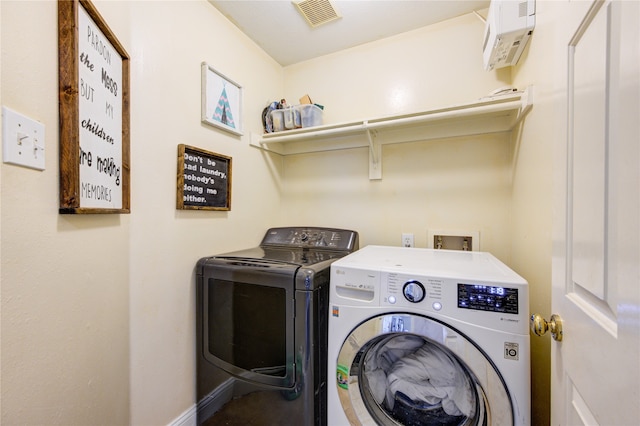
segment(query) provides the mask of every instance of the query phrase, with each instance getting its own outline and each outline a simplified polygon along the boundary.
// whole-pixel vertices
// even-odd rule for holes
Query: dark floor
[[[255,392],[233,400],[226,404],[209,419],[202,423],[202,426],[222,426],[226,425],[259,426],[296,426],[300,424],[291,410],[291,401],[288,401],[277,392]]]

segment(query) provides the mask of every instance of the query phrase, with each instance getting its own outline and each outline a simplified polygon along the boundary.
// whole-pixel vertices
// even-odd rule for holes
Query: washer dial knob
[[[425,299],[425,289],[421,282],[415,281],[409,281],[404,284],[403,289],[403,293],[405,298],[409,301],[413,303],[418,303]]]

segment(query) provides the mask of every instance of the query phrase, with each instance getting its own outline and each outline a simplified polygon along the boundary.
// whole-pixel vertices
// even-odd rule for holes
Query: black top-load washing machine
[[[358,249],[358,233],[350,230],[310,227],[269,228],[259,247],[202,258],[197,264],[196,302],[198,424],[325,425],[327,416],[326,411],[328,310],[330,267],[332,262]]]

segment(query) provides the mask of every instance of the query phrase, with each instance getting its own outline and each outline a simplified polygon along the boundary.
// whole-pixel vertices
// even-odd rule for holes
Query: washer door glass
[[[404,314],[389,314],[373,318],[359,325],[346,339],[338,356],[338,394],[346,415],[352,424],[391,425],[467,425],[512,424],[513,419],[511,402],[502,378],[492,363],[479,348],[464,335],[448,326],[433,319],[416,315]]]

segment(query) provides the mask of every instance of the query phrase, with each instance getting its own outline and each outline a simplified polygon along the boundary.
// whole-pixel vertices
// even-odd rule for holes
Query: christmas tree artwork
[[[222,123],[230,127],[235,128],[235,125],[229,102],[226,91],[226,87],[224,86],[218,102],[212,118],[217,121]]]

